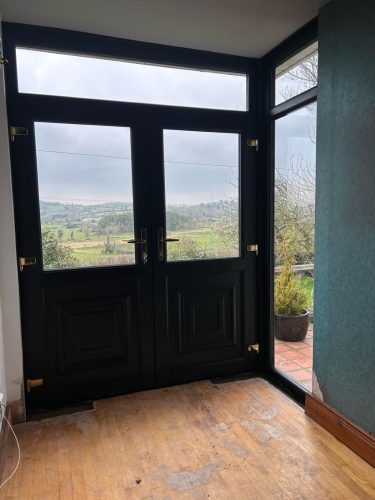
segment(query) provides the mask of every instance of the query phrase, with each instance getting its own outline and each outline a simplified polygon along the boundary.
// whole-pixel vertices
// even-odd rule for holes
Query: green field
[[[83,267],[131,264],[135,261],[135,246],[126,241],[134,238],[133,207],[130,203],[118,202],[90,205],[40,201],[40,209],[42,224],[42,232],[43,252],[45,267],[49,269],[57,269],[71,267]],[[234,200],[222,200],[222,201],[196,205],[179,205],[167,207],[166,215],[167,237],[179,238],[179,242],[168,243],[168,261],[236,257],[238,253],[238,203]]]
[[[67,249],[74,260],[74,265],[68,267],[85,267],[111,265],[131,264],[135,262],[135,246],[126,242],[135,236],[131,233],[121,233],[113,236],[98,235],[91,231],[80,229],[68,229],[62,224],[44,224],[41,230],[47,230],[53,233],[61,246]],[[180,242],[172,242],[168,244],[168,259],[172,261],[183,260],[236,257],[238,250],[232,245],[228,245],[228,241],[224,240],[219,227],[214,225],[208,228],[175,231],[167,233],[170,238],[179,238]],[[106,252],[106,243],[111,246],[110,251]]]

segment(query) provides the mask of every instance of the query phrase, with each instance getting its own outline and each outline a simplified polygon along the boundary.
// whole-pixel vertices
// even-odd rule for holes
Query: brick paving
[[[303,342],[285,342],[275,339],[275,367],[281,371],[285,372],[288,376],[303,385],[307,390],[311,392],[312,382],[312,367],[313,361],[312,357],[313,353],[313,324],[310,323],[307,335]]]

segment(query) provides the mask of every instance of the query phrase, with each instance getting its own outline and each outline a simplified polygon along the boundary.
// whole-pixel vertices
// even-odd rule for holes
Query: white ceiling
[[[295,31],[317,15],[319,8],[329,0],[62,0],[0,0],[0,12],[4,21],[14,22],[61,28],[137,40],[252,57],[261,57]]]

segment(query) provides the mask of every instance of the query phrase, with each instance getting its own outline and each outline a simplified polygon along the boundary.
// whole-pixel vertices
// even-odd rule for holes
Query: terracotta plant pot
[[[307,334],[308,329],[309,325],[309,318],[308,311],[305,310],[302,314],[293,316],[282,314],[284,315],[275,314],[275,335],[276,339],[283,341],[290,342],[300,342],[304,340]]]

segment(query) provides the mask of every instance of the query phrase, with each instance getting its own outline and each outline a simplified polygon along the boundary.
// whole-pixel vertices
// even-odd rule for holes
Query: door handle
[[[129,244],[146,244],[147,242],[146,240],[142,239],[133,239],[125,241]]]
[[[147,232],[146,228],[141,228],[141,237],[138,239],[133,239],[127,240],[128,245],[129,244],[137,244],[141,245],[141,261],[143,265],[146,265],[148,260],[148,249],[147,236]]]
[[[177,238],[164,238],[164,231],[162,227],[159,227],[157,231],[158,247],[158,258],[159,262],[163,262],[165,259],[165,244],[171,242],[177,242],[180,240]]]

